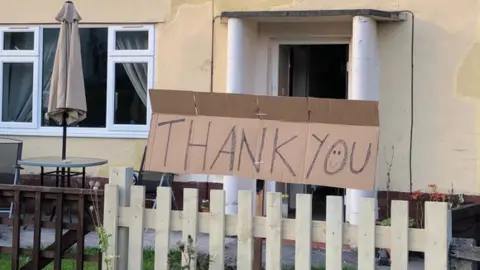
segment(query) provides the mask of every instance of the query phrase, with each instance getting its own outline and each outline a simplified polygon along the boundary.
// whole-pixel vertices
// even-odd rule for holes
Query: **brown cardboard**
[[[373,101],[362,101],[265,96],[162,90],[149,90],[153,113],[147,147],[145,170],[176,173],[231,175],[247,178],[255,178],[290,183],[299,183],[358,189],[373,190],[375,185],[375,173],[379,128],[378,103]]]

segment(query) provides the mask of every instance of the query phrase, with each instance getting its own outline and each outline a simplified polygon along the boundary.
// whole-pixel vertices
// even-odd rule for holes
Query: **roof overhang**
[[[362,16],[371,17],[378,21],[404,21],[408,19],[406,13],[397,11],[386,11],[370,9],[344,9],[342,10],[310,10],[300,11],[302,10],[294,11],[226,11],[221,13],[221,18],[236,18],[256,21],[261,22],[334,22],[351,21],[356,16]]]

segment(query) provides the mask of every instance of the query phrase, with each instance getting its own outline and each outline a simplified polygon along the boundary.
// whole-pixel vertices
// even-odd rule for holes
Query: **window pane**
[[[116,50],[148,50],[148,31],[117,31],[115,35],[116,35]]]
[[[4,32],[4,40],[3,49],[6,50],[34,50],[34,33],[32,32]]]
[[[79,127],[106,127],[107,76],[108,42],[108,28],[80,28],[80,35],[82,55],[82,62],[87,104],[87,118],[76,125]],[[51,78],[59,31],[58,28],[43,29],[43,52],[42,59],[43,63],[42,82],[42,108],[43,116],[47,112]],[[42,117],[42,126],[57,126],[56,122]]]
[[[115,63],[115,105],[114,124],[127,124],[146,125],[146,120],[147,89],[148,75],[148,63]]]
[[[3,82],[2,91],[2,122],[32,122],[33,76],[34,68],[33,63],[3,63],[3,71],[2,78]]]

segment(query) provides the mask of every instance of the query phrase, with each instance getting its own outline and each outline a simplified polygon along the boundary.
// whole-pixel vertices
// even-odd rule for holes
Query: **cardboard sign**
[[[247,178],[271,180],[280,182],[310,184],[346,188],[373,190],[375,185],[375,175],[379,128],[378,103],[373,101],[360,101],[329,99],[282,97],[163,90],[149,90],[153,114],[151,123],[144,168],[148,171],[195,174],[232,175]]]

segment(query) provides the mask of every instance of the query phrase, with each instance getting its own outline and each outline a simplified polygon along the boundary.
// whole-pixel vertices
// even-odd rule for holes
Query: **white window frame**
[[[151,109],[148,89],[153,88],[153,73],[154,75],[153,68],[154,62],[152,57],[146,56],[135,56],[133,57],[109,57],[108,63],[107,76],[107,126],[110,131],[140,132],[148,132],[149,125],[151,117]],[[147,103],[146,110],[147,116],[145,125],[131,124],[114,124],[115,108],[115,63],[146,63],[148,72],[147,75]]]
[[[108,43],[107,82],[106,127],[98,128],[75,127],[69,128],[67,133],[69,137],[117,138],[147,138],[151,116],[150,96],[147,92],[147,121],[146,125],[113,125],[114,108],[113,103],[115,94],[114,81],[115,80],[113,71],[114,63],[125,62],[144,62],[148,64],[148,89],[153,88],[155,80],[155,36],[154,25],[94,25],[82,24],[80,28],[108,28]],[[0,122],[0,135],[51,136],[62,136],[62,127],[42,126],[42,104],[41,93],[43,62],[43,29],[50,28],[59,28],[59,25],[39,25],[37,26],[10,26],[0,27],[0,61],[7,62],[12,62],[16,61],[34,63],[34,78],[35,82],[33,86],[34,93],[33,98],[32,123],[5,123]],[[115,50],[115,34],[119,31],[148,31],[148,50]],[[19,51],[3,50],[3,32],[34,32],[34,50],[25,50]],[[12,56],[19,59],[13,60]]]
[[[39,94],[38,83],[38,57],[26,56],[28,57],[0,57],[0,121],[0,127],[7,129],[36,129],[38,126],[38,117],[35,116],[39,113],[38,108],[38,98]],[[32,97],[32,122],[2,122],[2,109],[1,107],[3,103],[3,67],[4,63],[28,63],[33,64],[33,68]]]
[[[147,26],[135,25],[128,25],[126,26],[113,26],[109,27],[108,50],[109,56],[153,56],[154,54],[155,37],[154,36],[154,25]],[[139,32],[142,31],[148,32],[148,50],[116,50],[116,32]]]
[[[12,26],[10,27],[0,27],[0,57],[3,56],[39,56],[39,32],[40,26]],[[33,50],[4,50],[4,33],[11,33],[28,32],[32,32],[34,35],[34,46]]]

